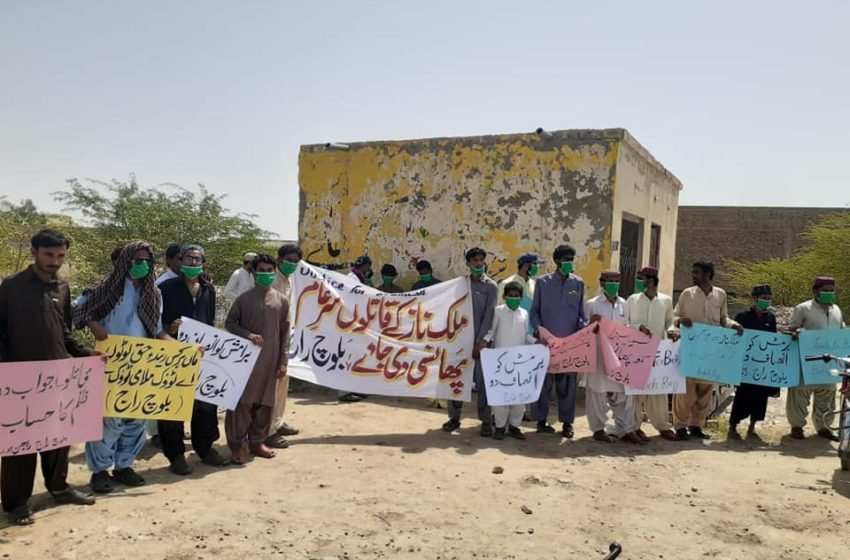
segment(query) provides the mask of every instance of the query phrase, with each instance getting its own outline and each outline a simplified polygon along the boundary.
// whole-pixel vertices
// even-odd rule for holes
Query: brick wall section
[[[674,291],[675,296],[692,284],[690,272],[692,263],[699,260],[709,260],[715,263],[718,270],[722,269],[725,261],[733,260],[746,261],[761,261],[776,257],[787,258],[806,243],[802,235],[811,223],[817,221],[830,213],[850,211],[838,208],[743,207],[694,206],[680,206],[678,215]]]

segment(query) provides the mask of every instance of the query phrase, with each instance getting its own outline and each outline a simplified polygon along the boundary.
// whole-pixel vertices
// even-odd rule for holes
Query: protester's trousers
[[[476,360],[472,377],[477,388],[477,412],[479,420],[483,423],[488,424],[493,422],[491,406],[488,404],[484,379],[482,370],[480,360]],[[458,401],[450,400],[447,404],[448,415],[450,419],[459,421],[461,416],[463,405],[463,401]]]
[[[35,454],[31,454],[12,456],[4,456],[0,462],[0,498],[5,512],[10,512],[22,506],[26,505],[33,491],[38,455],[41,459],[41,470],[47,490],[53,493],[61,492],[67,488],[67,482],[69,446]]]
[[[547,421],[551,393],[554,387],[558,411],[558,418],[561,423],[572,424],[575,419],[577,385],[576,374],[559,373],[545,375],[539,400],[531,405],[531,419],[538,422]]]
[[[700,382],[692,378],[686,378],[686,393],[673,395],[673,417],[675,430],[690,427],[704,427],[709,414],[712,394],[715,385],[711,383]]]
[[[239,403],[234,411],[228,410],[225,416],[225,430],[228,446],[232,449],[239,449],[246,441],[251,445],[257,445],[264,442],[269,432],[273,411],[272,407],[251,403]]]
[[[123,469],[131,467],[136,457],[144,445],[146,439],[145,420],[104,417],[103,422],[103,440],[92,442],[87,442],[85,446],[85,455],[88,468],[95,473],[107,470],[113,466],[117,469]]]
[[[194,451],[202,458],[206,456],[213,444],[220,436],[217,414],[217,407],[213,404],[195,400],[191,420],[191,440]],[[185,453],[185,445],[183,441],[184,425],[183,421],[171,421],[159,420],[158,429],[164,455],[171,461]]]
[[[285,375],[283,378],[277,379],[275,390],[275,403],[273,408],[269,431],[269,435],[273,435],[278,430],[285,424],[285,413],[287,401],[289,385],[289,375]]]
[[[621,437],[634,431],[634,397],[628,396],[623,392],[598,392],[587,388],[586,393],[586,410],[589,426],[592,432],[604,431],[608,416],[608,409],[612,411],[614,419],[614,428],[608,432],[615,437]]]
[[[793,387],[788,390],[786,405],[787,420],[791,426],[801,428],[806,426],[810,400],[813,400],[812,417],[814,427],[818,431],[826,427],[823,416],[835,408],[836,384],[818,384]]]
[[[497,428],[504,428],[508,425],[515,427],[520,427],[525,409],[525,405],[501,405],[499,406],[493,406],[492,408],[495,426]]]
[[[774,390],[774,388],[751,384],[743,383],[736,388],[736,390],[730,415],[730,425],[734,427],[738,425],[741,421],[749,417],[751,422],[761,421],[765,419],[768,400],[769,396]]]
[[[643,395],[635,396],[635,430],[641,429],[645,412],[647,419],[658,432],[666,431],[671,429],[671,425],[668,412],[668,395],[663,394],[657,395]]]

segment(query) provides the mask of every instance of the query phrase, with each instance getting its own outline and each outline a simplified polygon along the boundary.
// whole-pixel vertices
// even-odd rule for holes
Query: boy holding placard
[[[503,296],[505,303],[496,307],[494,316],[492,329],[485,339],[493,341],[494,348],[520,346],[535,343],[535,338],[529,335],[529,317],[527,311],[520,307],[523,295],[523,287],[517,282],[508,282],[503,289]],[[522,440],[526,439],[520,428],[525,408],[524,403],[515,405],[501,405],[492,407],[495,429],[493,438],[499,440],[504,439],[506,434],[514,438]]]

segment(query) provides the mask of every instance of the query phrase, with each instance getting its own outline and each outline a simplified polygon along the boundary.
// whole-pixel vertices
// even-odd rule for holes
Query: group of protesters
[[[557,433],[549,421],[550,399],[554,396],[563,438],[573,438],[578,380],[576,373],[567,371],[546,375],[538,401],[528,406],[488,406],[480,357],[482,349],[544,342],[543,330],[563,339],[604,319],[640,330],[648,336],[677,339],[681,328],[697,323],[727,327],[742,335],[745,328],[777,332],[770,285],[754,286],[751,309],[729,318],[725,291],[713,285],[714,267],[710,262],[693,263],[693,286],[683,291],[674,307],[672,297],[659,292],[659,269],[649,266],[638,271],[632,296],[622,299],[619,271],[604,271],[599,278],[597,293],[585,301],[585,282],[574,271],[575,249],[562,244],[553,251],[554,272],[538,276],[543,260],[531,252],[519,256],[516,273],[498,284],[486,274],[487,252],[475,247],[465,253],[473,317],[476,402],[482,437],[525,439],[520,426],[525,419],[535,423],[538,434]],[[113,272],[72,301],[68,283],[58,275],[71,243],[60,231],[41,230],[31,239],[32,265],[0,283],[0,362],[54,360],[98,354],[77,342],[72,329],[88,329],[98,342],[111,335],[178,340],[183,316],[213,326],[216,315],[216,290],[205,273],[204,248],[195,244],[170,245],[165,254],[167,269],[156,278],[154,249],[144,241],[131,242],[113,252]],[[222,457],[212,445],[220,438],[217,406],[201,401],[194,401],[190,425],[191,446],[202,462],[213,467],[245,463],[249,455],[271,459],[298,430],[284,422],[289,380],[287,372],[291,318],[291,278],[303,256],[298,245],[283,245],[276,254],[247,253],[222,292],[230,304],[224,328],[262,348],[236,409],[226,411],[224,426],[230,456]],[[675,441],[710,438],[704,430],[715,385],[688,377],[685,394],[672,395],[672,424],[666,395],[632,396],[602,373],[602,360],[597,360],[599,372],[585,376],[587,419],[595,440],[602,442],[620,440],[639,445],[650,441],[643,427],[645,417],[663,439]],[[86,443],[85,454],[94,493],[107,493],[119,486],[142,486],[146,481],[132,467],[149,434],[168,460],[171,473],[184,476],[193,471],[186,459],[183,421],[103,418],[103,439]],[[4,510],[15,525],[33,523],[30,501],[39,454],[46,489],[57,503],[94,504],[94,496],[67,485],[69,447],[1,458],[0,491]],[[819,436],[836,441],[836,437],[823,423],[823,416],[835,403],[835,385],[800,386],[789,389],[787,412],[792,437],[803,439],[810,401],[814,396],[812,419]],[[792,337],[801,329],[844,329],[841,311],[835,303],[835,280],[820,276],[813,282],[813,298],[795,308],[790,326]],[[749,418],[748,436],[756,438],[755,423],[764,419],[771,388],[741,383],[737,390],[731,413],[729,438],[740,439],[737,424]],[[365,254],[354,261],[350,276],[365,285],[372,285],[372,260]],[[406,293],[397,283],[398,271],[392,264],[384,264],[378,289],[388,293]],[[428,260],[415,263],[419,279],[409,290],[420,290],[439,283]],[[449,401],[443,431],[452,432],[461,426],[462,401]],[[355,402],[366,395],[339,393],[341,402]],[[613,427],[607,427],[609,412],[613,417]]]

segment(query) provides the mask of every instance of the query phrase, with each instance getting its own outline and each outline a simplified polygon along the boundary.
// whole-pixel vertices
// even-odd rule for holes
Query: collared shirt
[[[180,276],[179,274],[174,272],[170,267],[165,272],[156,279],[155,284],[158,286],[164,282],[171,279],[176,278]]]
[[[841,310],[837,305],[833,304],[826,311],[821,304],[812,299],[795,306],[790,323],[791,328],[814,330],[840,329],[845,327]]]
[[[111,335],[140,337],[147,339],[148,335],[138,313],[140,294],[139,287],[135,285],[130,278],[126,278],[122,297],[106,317],[99,322],[106,332]],[[88,299],[88,295],[82,295],[77,299],[76,306],[81,305]],[[161,316],[157,326],[157,334],[163,332]]]
[[[425,281],[419,280],[412,285],[411,291],[414,291],[432,286],[441,283],[441,280],[432,277],[429,281]]]
[[[500,282],[498,288],[498,304],[504,304],[504,288],[508,283],[515,282],[521,285],[523,289],[523,298],[533,302],[533,297],[536,283],[534,279],[530,278],[527,280],[519,274],[515,274]]]
[[[527,311],[521,308],[512,310],[503,303],[495,308],[492,328],[486,338],[493,342],[494,348],[517,346],[535,343],[535,339],[528,334],[529,326],[529,319]]]
[[[558,272],[553,272],[537,279],[533,301],[530,313],[530,319],[533,329],[542,326],[558,337],[565,337],[574,333],[587,325],[587,319],[584,314],[583,300],[584,296],[584,283],[581,278],[573,274],[563,278]]]
[[[619,297],[612,303],[601,293],[585,303],[585,316],[590,317],[596,315],[622,325],[626,325],[626,300]],[[601,349],[597,348],[597,368],[596,373],[586,376],[586,384],[588,389],[595,392],[624,392],[624,386],[608,379],[604,372],[604,364]]]
[[[31,267],[6,279],[0,285],[0,362],[51,360],[92,355],[91,351],[81,346],[74,337],[71,330],[72,321],[70,291],[66,281],[57,276],[46,282],[42,280]]]
[[[473,319],[475,343],[476,345],[486,341],[486,337],[492,329],[497,297],[497,284],[490,278],[485,275],[481,275],[480,280],[474,280],[468,275],[467,280],[473,307]]]
[[[216,299],[215,289],[210,283],[203,279],[199,279],[199,287],[196,298],[192,295],[181,276],[167,281],[160,285],[163,305],[162,322],[168,324],[183,316],[194,319],[209,325],[213,325],[215,321]]]
[[[756,330],[770,332],[777,332],[776,319],[775,315],[769,312],[757,313],[752,307],[748,310],[737,314],[735,319],[740,325],[746,329]]]
[[[707,295],[699,286],[691,286],[682,292],[674,310],[674,318],[680,318],[685,317],[696,323],[728,327],[734,326],[735,322],[728,316],[727,299],[725,291],[720,288],[713,286],[711,290]]]
[[[282,273],[278,268],[276,270],[274,283],[272,284],[272,288],[283,294],[287,299],[290,299],[292,288],[292,284],[290,278]],[[291,308],[290,313],[291,315]]]
[[[673,325],[674,316],[672,298],[664,294],[659,293],[653,298],[648,297],[645,293],[635,293],[628,298],[626,309],[626,324],[634,329],[644,325],[655,336],[663,339],[667,337],[667,332]]]
[[[240,295],[246,292],[255,286],[254,276],[243,267],[241,267],[234,271],[228,281],[224,289],[223,294],[226,299],[233,301]]]

